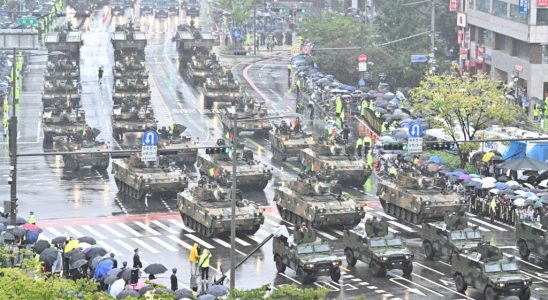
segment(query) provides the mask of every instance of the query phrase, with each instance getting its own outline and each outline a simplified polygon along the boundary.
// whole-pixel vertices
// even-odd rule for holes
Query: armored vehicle
[[[70,132],[64,136],[57,136],[53,138],[55,150],[65,152],[72,152],[76,151],[87,152],[97,152],[109,150],[104,142],[99,141],[96,139],[100,132],[98,129],[93,129],[90,127],[86,127],[85,129],[74,132]],[[109,153],[87,153],[85,154],[64,154],[63,157],[65,168],[70,170],[75,171],[83,167],[89,167],[98,170],[105,170],[109,164]]]
[[[272,177],[271,169],[268,168],[263,164],[253,158],[253,152],[250,150],[244,150],[237,158],[237,170],[236,179],[238,188],[244,190],[263,190],[266,186]],[[232,180],[232,150],[230,154],[226,152],[206,154],[199,154],[197,158],[197,164],[200,174],[215,178],[223,186],[230,187]],[[222,144],[218,146],[224,146],[224,139]]]
[[[44,83],[42,95],[42,100],[44,104],[44,107],[58,106],[59,103],[63,107],[80,107],[80,86],[79,79],[69,79],[71,80],[62,79],[58,80],[54,79],[47,79]]]
[[[178,0],[166,0],[166,4],[168,8],[169,15],[175,15],[179,16],[180,14],[180,9],[179,11],[180,5]]]
[[[343,242],[345,250],[344,250],[348,266],[353,267],[360,260],[368,264],[372,272],[376,276],[385,276],[387,270],[396,269],[401,269],[405,277],[412,273],[413,267],[412,261],[414,256],[410,250],[405,246],[400,237],[388,231],[388,224],[376,219],[368,219],[365,224],[361,223],[353,229],[348,229],[344,231]]]
[[[43,146],[46,150],[54,147],[54,137],[59,136],[65,136],[71,132],[74,132],[86,127],[85,120],[85,111],[77,109],[72,110],[56,109],[49,109],[44,109],[42,117],[44,135]]]
[[[316,228],[321,227],[330,227],[334,226],[343,227],[353,227],[357,225],[365,215],[364,208],[348,197],[343,195],[339,186],[327,180],[320,180],[313,174],[301,174],[299,179],[291,182],[286,186],[276,187],[274,199],[281,217],[285,220],[294,224],[306,223]]]
[[[133,199],[142,200],[148,193],[153,197],[160,197],[166,199],[175,198],[177,194],[185,189],[188,185],[188,180],[185,174],[181,170],[170,167],[167,157],[159,156],[159,164],[156,165],[150,162],[146,163],[141,161],[140,157],[134,155],[126,159],[121,160],[117,159],[112,161],[112,169],[119,192]]]
[[[153,15],[154,11],[154,1],[152,0],[141,0],[140,9],[141,16],[152,15]]]
[[[212,107],[214,102],[218,102],[231,103],[236,100],[236,98],[240,96],[240,87],[238,82],[234,79],[231,71],[227,70],[226,72],[218,72],[214,73],[208,78],[207,78],[203,85],[204,103],[204,108],[208,109]]]
[[[444,215],[444,221],[423,223],[420,233],[423,239],[423,246],[426,258],[433,259],[438,256],[442,256],[450,259],[453,253],[468,253],[474,251],[477,247],[478,243],[482,242],[483,237],[476,227],[470,227],[468,224],[468,218],[464,215],[460,215],[452,213]]]
[[[302,226],[291,234],[285,226],[281,226],[274,232],[273,245],[273,255],[278,273],[284,273],[287,266],[294,270],[301,283],[309,283],[314,281],[320,276],[330,276],[333,281],[338,282],[340,278],[341,274],[340,270],[341,260],[333,255],[329,244],[316,236],[315,230]]]
[[[198,153],[197,144],[191,137],[183,135],[183,132],[187,129],[183,125],[177,124],[172,124],[170,132],[164,127],[159,130],[159,140],[158,144],[159,148],[169,150],[169,154],[165,154],[169,159],[170,161],[180,165],[192,166],[196,162]]]
[[[377,194],[385,212],[390,215],[400,219],[411,223],[418,224],[425,220],[442,220],[444,215],[448,213],[454,212],[458,213],[467,211],[468,205],[467,201],[456,193],[449,193],[438,187],[440,185],[436,183],[436,179],[429,178],[424,176],[404,175],[399,174],[395,179],[385,176],[379,177],[378,182]]]
[[[81,37],[81,32],[77,31],[72,31],[72,29],[69,25],[67,28],[63,28],[58,31],[50,32],[47,35],[45,39],[45,44],[49,53],[54,52],[62,52],[65,54],[62,56],[78,63],[80,62],[80,48],[83,44],[83,41]],[[51,56],[52,58],[57,56]]]
[[[518,265],[514,257],[504,258],[501,250],[493,246],[483,242],[475,251],[467,254],[461,253],[452,253],[452,272],[455,282],[456,290],[460,293],[464,293],[469,286],[477,289],[483,293],[486,300],[492,300],[497,299],[501,296],[518,296],[520,300],[525,300],[530,299],[531,291],[532,279],[520,272]]]
[[[200,5],[198,1],[196,0],[186,0],[186,5],[185,3],[186,11],[186,15],[192,17],[199,17]]]
[[[134,107],[114,105],[112,119],[113,136],[117,141],[122,141],[125,133],[130,132],[138,132],[142,133],[148,129],[156,129],[157,125],[152,108],[148,106]]]
[[[207,77],[212,73],[217,72],[214,68],[221,68],[218,62],[215,54],[211,52],[198,51],[191,58],[188,64],[187,69],[187,74],[193,85],[198,86],[202,85]]]
[[[284,161],[288,158],[298,158],[301,149],[305,149],[315,144],[314,140],[311,133],[300,130],[296,131],[290,128],[283,119],[279,126],[274,125],[276,128],[269,136],[273,158],[277,160]]]
[[[314,171],[318,170],[321,174],[335,179],[340,183],[358,187],[363,186],[367,179],[371,175],[371,170],[364,161],[354,156],[353,151],[350,147],[334,141],[328,141],[324,139],[319,139],[317,144],[312,144],[309,148],[301,149],[299,153],[299,162],[306,167]]]
[[[198,185],[184,192],[178,194],[178,206],[183,221],[185,225],[194,230],[207,237],[229,233],[231,221],[231,199],[230,190],[222,188],[213,183],[207,183],[201,178]],[[262,211],[255,203],[241,198],[241,194],[238,192],[239,196],[236,205],[236,229],[237,233],[254,234],[264,222],[264,217]]]
[[[55,79],[78,79],[80,74],[79,73],[79,67],[78,62],[70,58],[61,55],[59,56],[53,56],[49,57],[46,65],[46,69],[45,76],[46,80]]]
[[[123,16],[126,5],[124,0],[110,0],[110,4],[112,15],[113,16]]]
[[[154,14],[155,18],[168,18],[169,14],[169,8],[165,0],[158,0],[160,1],[156,1],[154,5]]]
[[[146,35],[144,32],[137,30],[131,21],[127,26],[117,26],[116,31],[112,33],[111,38],[111,42],[113,45],[115,52],[115,60],[117,57],[117,52],[131,50],[137,50],[144,51],[147,43]],[[143,55],[144,58],[144,52]]]
[[[523,220],[517,223],[515,229],[515,236],[517,243],[517,245],[520,255],[523,259],[527,259],[531,253],[541,257],[546,261],[548,261],[548,235],[547,231],[548,225],[548,215],[545,215],[540,218],[540,221],[529,221]]]
[[[146,78],[120,78],[114,80],[114,88],[112,96],[114,104],[119,104],[121,100],[125,98],[134,99],[140,101],[146,101],[150,100],[151,95],[151,91]]]
[[[178,52],[180,69],[181,74],[186,73],[186,67],[192,56],[199,52],[208,53],[210,52],[215,42],[214,36],[209,32],[202,32],[197,28],[190,26],[180,25],[174,38],[176,42],[176,47]]]
[[[237,130],[239,134],[244,133],[252,133],[256,137],[268,137],[270,131],[272,127],[269,119],[263,119],[267,116],[268,112],[266,107],[261,105],[257,106],[252,105],[242,106],[238,105],[237,108],[238,119],[256,119],[254,120],[249,120],[242,122],[238,122],[238,128]],[[224,113],[219,116],[225,132],[231,132],[233,128],[234,113],[233,115],[227,108]]]
[[[137,51],[124,51],[123,53],[124,57],[119,60],[116,60],[113,69],[113,74],[115,79],[128,78],[135,78],[148,79],[148,72],[146,69],[144,60]]]

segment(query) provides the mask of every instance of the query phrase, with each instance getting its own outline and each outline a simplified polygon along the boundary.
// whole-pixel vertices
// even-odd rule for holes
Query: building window
[[[491,48],[495,46],[495,33],[491,31],[487,30],[484,30],[483,33],[483,44],[488,47],[492,47]]]
[[[496,36],[496,40],[495,49],[498,50],[508,53],[510,52],[510,39],[507,37],[501,34],[497,34]]]
[[[538,8],[537,11],[537,20],[536,25],[548,25],[548,9],[543,8],[545,9]]]
[[[508,3],[503,1],[497,0],[493,0],[493,13],[497,16],[506,18],[507,16],[507,11]]]
[[[530,53],[530,46],[528,43],[520,41],[517,41],[516,45],[516,49],[515,53],[517,57],[525,59],[529,61]]]
[[[543,63],[548,64],[548,45],[542,45],[542,57],[543,57],[542,59]]]
[[[485,12],[489,12],[490,6],[490,0],[476,0],[476,9]]]
[[[522,23],[527,24],[528,20],[528,14],[524,15],[519,13],[519,6],[514,4],[510,4],[510,18],[514,21]]]

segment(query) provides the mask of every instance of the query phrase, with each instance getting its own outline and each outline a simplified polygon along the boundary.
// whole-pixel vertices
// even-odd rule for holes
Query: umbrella
[[[499,189],[493,188],[489,190],[490,193],[497,194],[501,191],[497,190]]]
[[[514,171],[523,170],[532,170],[537,171],[548,170],[548,164],[531,158],[525,157],[521,158],[507,161],[499,165],[500,168],[508,170],[516,170]]]
[[[85,261],[86,259],[86,258],[85,254],[75,249],[75,250],[72,251],[66,254],[66,258],[67,256],[69,259],[69,264],[70,264],[78,260],[84,259]]]
[[[16,217],[16,225],[22,225],[27,223],[27,220],[21,217]]]
[[[96,240],[92,237],[89,237],[85,236],[87,237],[82,237],[78,238],[78,241],[83,243],[87,243],[91,245],[95,245],[96,244]]]
[[[25,232],[26,233],[24,229],[20,227],[16,227],[9,230],[16,238],[19,238],[25,236]]]
[[[156,263],[155,263],[147,266],[143,271],[147,274],[159,274],[163,273],[167,271],[167,269],[164,265]]]
[[[525,196],[527,193],[526,191],[522,190],[515,190],[514,193],[521,196]]]
[[[13,241],[15,240],[15,236],[11,233],[9,232],[5,232],[1,235],[3,236],[4,240],[9,241]]]
[[[119,277],[125,279],[123,280],[129,281],[131,277],[131,269],[127,268],[125,269],[123,269],[118,275]],[[142,276],[141,275],[141,270],[139,270],[138,273],[138,277]]]
[[[37,231],[27,231],[25,235],[25,239],[28,244],[32,244],[36,242],[38,239],[40,233]]]
[[[33,248],[36,253],[39,254],[44,250],[48,248],[50,248],[51,244],[46,240],[39,240],[34,244]]]
[[[484,182],[481,187],[481,188],[486,189],[491,189],[495,187],[495,184],[491,182]]]
[[[70,270],[76,269],[81,267],[87,264],[87,260],[83,259],[81,259],[74,261],[75,262],[69,264]]]
[[[4,223],[5,224],[9,223],[8,219],[4,217],[0,216],[0,223]]]
[[[52,265],[56,260],[59,252],[58,251],[58,250],[52,248],[48,248],[44,250],[43,250],[40,255],[39,257],[40,261],[42,261],[50,265]]]
[[[116,299],[124,299],[127,297],[132,297],[139,298],[140,296],[138,292],[130,289],[125,289],[119,293],[116,297]]]
[[[67,253],[74,249],[78,247],[79,243],[79,241],[77,240],[70,240],[65,247],[64,252]]]
[[[507,189],[508,186],[505,183],[497,182],[496,181],[495,186],[496,188],[500,190],[504,190]]]
[[[103,281],[106,277],[108,271],[112,269],[113,264],[112,260],[105,260],[98,263],[95,269],[94,275],[94,279],[99,281]]]
[[[483,185],[479,182],[472,180],[470,180],[464,183],[466,184],[463,184],[467,187],[471,187],[478,188],[482,186]]]
[[[213,295],[214,296],[219,297],[223,296],[228,295],[229,291],[229,290],[226,286],[222,285],[213,285],[207,290],[207,294]]]
[[[524,206],[525,204],[525,199],[521,198],[516,198],[518,199],[515,199],[513,203],[515,204],[513,205],[520,206]]]
[[[90,248],[91,248],[92,245],[84,242],[80,242],[79,244],[79,248],[83,249],[84,250]]]
[[[492,152],[488,152],[483,155],[482,160],[484,162],[489,162],[490,160],[496,153]]]
[[[124,290],[125,285],[125,281],[121,279],[120,279],[113,282],[110,288],[109,293],[111,296],[116,297]],[[138,296],[137,297],[138,299]]]
[[[494,184],[494,183],[498,181],[495,178],[491,177],[486,177],[482,179],[482,182],[489,182]]]
[[[468,174],[473,178],[480,178],[482,177],[478,174],[471,173],[473,174]]]
[[[427,170],[430,172],[437,172],[440,168],[440,166],[436,164],[435,164],[432,163],[427,165]]]
[[[510,179],[506,176],[504,175],[497,177],[497,180],[500,182],[506,182]]]
[[[510,181],[506,182],[506,185],[509,186],[519,186],[519,183],[515,181],[511,180],[513,181]]]
[[[84,250],[84,252],[88,258],[92,258],[94,257],[101,256],[101,257],[107,254],[107,252],[104,248],[97,245],[92,245],[91,247]]]
[[[23,225],[23,229],[30,231],[35,231],[42,232],[42,229],[39,227],[33,224],[30,224],[28,223]]]
[[[89,265],[92,270],[96,270],[95,269],[100,261],[101,261],[101,257],[95,257],[91,259]]]
[[[107,276],[104,282],[106,284],[111,284],[113,283],[121,277],[117,276],[121,273],[122,269],[118,268],[114,268],[116,269],[111,269],[111,270],[107,272]]]
[[[217,298],[214,296],[209,294],[205,294],[200,296],[196,299],[201,300],[214,300]]]
[[[471,179],[471,176],[466,174],[462,174],[464,175],[460,175],[458,178],[461,180],[466,180]]]
[[[179,289],[175,291],[173,295],[174,295],[174,298],[178,300],[181,299],[185,298],[194,299],[194,297],[192,291],[185,289]]]
[[[55,237],[52,241],[53,244],[62,244],[66,242],[67,240],[68,239],[64,236],[57,236],[59,237]]]
[[[438,156],[433,156],[429,158],[429,162],[430,161],[437,164],[442,164],[443,162],[443,160]]]

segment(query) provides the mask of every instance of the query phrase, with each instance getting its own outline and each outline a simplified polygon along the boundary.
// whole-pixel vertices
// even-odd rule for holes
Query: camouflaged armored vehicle
[[[174,124],[170,126],[171,130],[168,130],[164,127],[158,130],[159,136],[158,147],[161,149],[169,150],[169,152],[165,154],[169,159],[170,161],[180,165],[186,165],[190,166],[194,165],[197,159],[198,150],[196,141],[195,141],[189,136],[182,135],[186,128],[185,126],[178,124]]]
[[[114,80],[114,87],[112,95],[113,102],[118,105],[123,99],[129,99],[141,102],[142,101],[149,101],[151,96],[151,91],[148,82],[148,78],[120,78]]]
[[[220,72],[212,73],[210,77],[206,79],[203,85],[204,103],[204,108],[208,109],[212,107],[215,102],[231,103],[237,99],[240,95],[240,87],[238,82],[234,79],[230,69],[225,72]]]
[[[271,169],[267,168],[265,165],[254,159],[252,150],[243,150],[243,153],[239,154],[237,158],[237,172],[236,179],[238,188],[244,190],[263,190],[266,186],[272,177]],[[232,180],[232,153],[223,152],[212,154],[199,154],[197,160],[197,166],[201,175],[209,176],[217,180],[223,186],[230,187]]]
[[[462,253],[452,253],[452,274],[454,278],[456,290],[460,293],[464,293],[470,286],[482,292],[486,300],[492,300],[499,299],[499,296],[518,296],[520,300],[525,300],[530,299],[531,291],[532,279],[520,272],[517,262],[514,257],[504,258],[502,251],[496,247],[483,242],[475,251],[466,254]]]
[[[285,226],[280,226],[273,234],[273,255],[278,273],[284,273],[287,267],[294,270],[301,283],[306,284],[314,281],[320,276],[330,276],[333,281],[338,282],[341,275],[340,269],[341,261],[338,257],[334,256],[329,244],[316,236],[316,231],[303,225],[296,230],[290,233]]]
[[[175,40],[179,59],[179,71],[183,76],[186,72],[185,68],[193,56],[200,52],[205,53],[209,53],[215,43],[215,39],[212,33],[208,32],[201,32],[200,29],[192,26],[183,25],[179,25],[177,30],[178,30],[173,39]]]
[[[423,247],[426,258],[431,259],[440,256],[450,259],[453,253],[468,253],[474,251],[477,247],[478,243],[482,242],[483,238],[481,233],[476,226],[472,227],[468,225],[468,218],[464,215],[459,215],[452,213],[444,216],[444,221],[423,223],[420,232],[423,239]]]
[[[64,57],[79,64],[80,60],[80,48],[83,44],[82,35],[80,31],[73,31],[69,23],[68,27],[60,28],[56,31],[49,32],[45,38],[44,42],[49,53],[54,52],[62,52],[65,54],[60,57]],[[52,59],[57,58],[57,54],[53,56],[48,56],[48,60]]]
[[[267,138],[272,127],[270,120],[263,118],[267,117],[268,112],[266,107],[261,105],[237,105],[237,111],[238,119],[251,119],[244,121],[237,122],[238,128],[237,130],[239,135],[243,133],[252,133],[256,137],[263,138],[261,137]],[[234,114],[226,108],[224,113],[219,116],[225,132],[231,132],[233,128]]]
[[[117,159],[112,161],[112,172],[114,175],[116,184],[120,193],[136,200],[141,200],[149,193],[153,199],[158,197],[169,199],[175,198],[177,194],[185,189],[188,185],[188,180],[185,174],[179,169],[171,167],[166,157],[158,156],[159,163],[157,164],[151,162],[147,163],[141,161],[137,155],[133,155],[126,159]]]
[[[545,215],[540,218],[540,221],[522,221],[517,223],[515,229],[515,237],[520,255],[523,259],[527,259],[531,253],[541,257],[544,261],[548,261],[548,215]]]
[[[69,57],[60,55],[58,56],[54,56],[48,57],[48,60],[46,64],[46,69],[45,76],[46,80],[57,79],[78,79],[80,75],[79,70],[79,63]]]
[[[44,82],[42,96],[42,100],[44,104],[44,107],[51,107],[61,105],[64,107],[80,107],[80,92],[81,94],[79,79],[49,79]]]
[[[465,212],[468,208],[468,204],[466,200],[458,194],[451,192],[447,193],[441,188],[442,184],[438,184],[435,179],[422,176],[404,175],[399,174],[395,179],[387,176],[379,177],[378,183],[377,194],[385,212],[386,213],[397,218],[411,223],[418,224],[425,220],[442,220],[445,214]]]
[[[124,51],[123,56],[118,60],[116,60],[114,65],[113,70],[114,79],[131,78],[148,79],[148,72],[145,65],[144,57],[140,57],[140,54],[136,53],[136,51]]]
[[[124,140],[127,133],[137,133],[141,134],[149,129],[155,130],[157,127],[157,123],[154,117],[152,107],[146,106],[134,107],[114,105],[113,110],[112,121],[113,137],[119,142]]]
[[[198,185],[184,192],[178,194],[178,206],[183,221],[186,226],[194,230],[207,237],[229,233],[231,224],[231,200],[230,189],[225,189],[214,183],[206,183],[206,180],[201,179]],[[235,216],[237,233],[248,234],[254,234],[264,222],[264,218],[263,213],[255,203],[241,198],[241,193],[238,193]]]
[[[321,175],[330,177],[337,180],[340,184],[350,185],[358,187],[363,186],[370,175],[371,171],[366,162],[358,158],[354,154],[354,149],[349,146],[346,146],[334,141],[330,142],[322,139],[308,148],[301,149],[299,153],[299,162],[306,167],[314,171],[318,171]]]
[[[364,208],[357,203],[352,199],[342,194],[341,188],[332,181],[324,180],[320,180],[313,174],[301,174],[299,179],[291,182],[285,186],[276,187],[274,199],[281,217],[285,220],[294,224],[306,223],[315,228],[336,226],[339,227],[355,227],[365,215]]]
[[[186,15],[192,17],[199,17],[200,8],[200,4],[198,0],[185,0]]]
[[[198,86],[202,85],[207,77],[211,74],[217,72],[216,68],[222,68],[217,60],[216,55],[211,52],[197,51],[191,58],[187,66],[186,73],[190,80],[193,85]]]
[[[48,109],[50,108],[44,110],[42,115],[43,129],[44,133],[43,146],[46,149],[53,148],[54,144],[54,137],[59,136],[66,136],[71,132],[75,132],[81,130],[86,127],[85,118],[85,111],[77,109],[72,110],[60,109]]]
[[[356,265],[357,261],[360,260],[369,265],[369,267],[374,276],[378,276],[385,277],[387,270],[402,269],[404,276],[410,275],[413,270],[413,265],[412,261],[414,257],[413,253],[406,247],[400,237],[388,231],[388,224],[382,221],[374,219],[368,219],[365,224],[361,223],[353,229],[348,229],[344,231],[343,242],[345,250],[344,250],[348,266],[352,267]]]
[[[269,136],[273,158],[280,161],[284,161],[289,158],[298,158],[301,149],[305,149],[315,144],[314,138],[312,137],[312,133],[301,130],[297,131],[290,129],[286,122],[282,121],[281,125],[275,125],[275,129]]]
[[[98,129],[93,129],[90,127],[86,127],[85,129],[74,132],[70,132],[64,136],[55,136],[53,139],[54,148],[56,151],[67,152],[74,152],[78,151],[83,152],[94,152],[107,151],[108,149],[105,143],[96,139],[100,132]],[[63,159],[65,168],[74,171],[84,167],[89,167],[96,170],[104,170],[108,167],[110,158],[108,153],[88,153],[84,154],[64,154]]]

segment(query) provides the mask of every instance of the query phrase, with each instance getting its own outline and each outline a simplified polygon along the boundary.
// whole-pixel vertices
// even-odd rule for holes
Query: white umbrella
[[[477,182],[483,183],[483,180],[480,178],[473,178],[470,180],[474,181],[478,181]]]
[[[124,279],[121,278],[112,283],[109,294],[115,298],[116,298],[119,293],[123,290],[125,286],[125,282]]]
[[[509,186],[519,186],[519,183],[515,181],[511,180],[513,181],[510,181],[506,182],[506,185]]]
[[[483,178],[482,182],[490,182],[494,183],[498,181],[494,178],[492,177],[486,177],[484,178]]]
[[[491,182],[485,182],[482,184],[482,188],[485,189],[491,189],[495,187],[495,183]]]
[[[534,195],[530,196],[529,197],[528,195],[527,200],[534,201],[538,200],[539,198],[538,196]]]
[[[537,185],[542,188],[548,189],[548,179],[542,181]]]
[[[497,190],[499,189],[493,188],[489,190],[490,193],[497,194],[501,191]]]
[[[522,190],[517,190],[515,191],[514,192],[514,193],[521,196],[525,196],[526,193],[528,193]]]
[[[525,200],[522,198],[518,198],[516,199],[515,199],[513,203],[515,204],[513,205],[519,206],[520,206],[520,207],[525,205]]]

